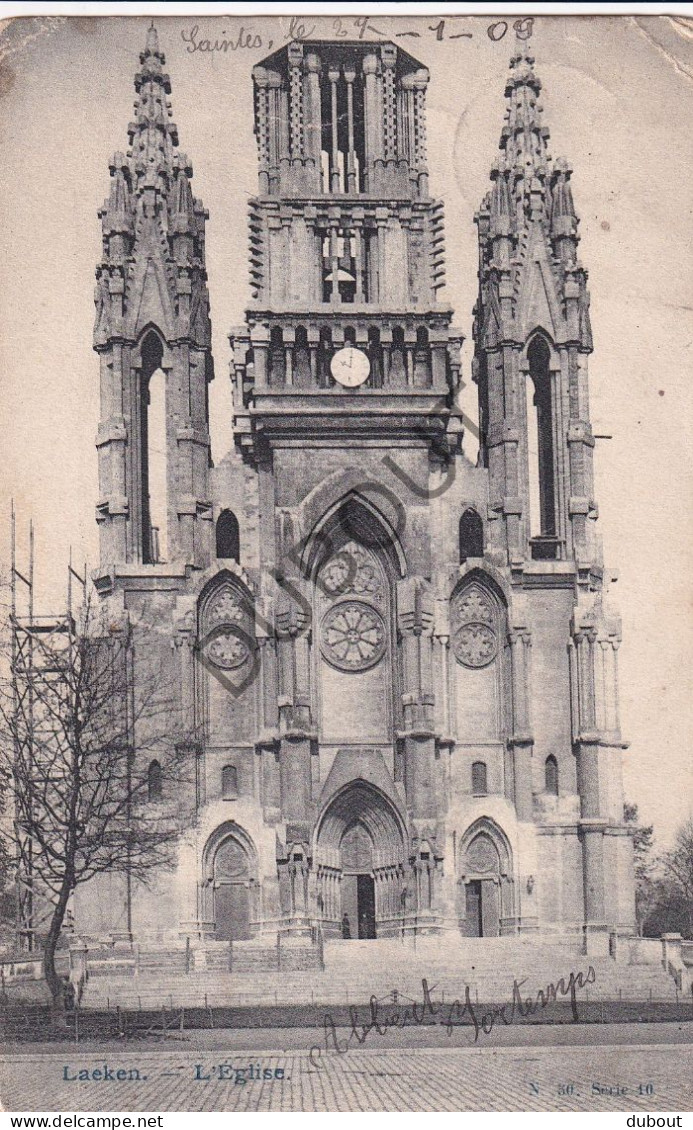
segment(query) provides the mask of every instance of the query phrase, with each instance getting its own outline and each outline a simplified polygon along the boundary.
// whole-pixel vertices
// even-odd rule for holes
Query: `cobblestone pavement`
[[[1,1094],[6,1111],[110,1111],[133,1112],[184,1111],[564,1111],[689,1111],[693,1097],[693,1048],[682,1044],[621,1046],[612,1045],[553,1047],[440,1048],[358,1049],[339,1056],[323,1054],[316,1068],[306,1052],[234,1051],[228,1055],[209,1049],[113,1050],[99,1057],[75,1047],[71,1052],[6,1056],[0,1068]],[[103,1071],[105,1060],[110,1071],[128,1073],[120,1081],[65,1081],[81,1069]],[[250,1078],[250,1063],[272,1073],[272,1079]],[[246,1083],[234,1082],[235,1069],[245,1069]],[[274,1077],[278,1068],[285,1077]],[[219,1064],[232,1065],[220,1071]]]

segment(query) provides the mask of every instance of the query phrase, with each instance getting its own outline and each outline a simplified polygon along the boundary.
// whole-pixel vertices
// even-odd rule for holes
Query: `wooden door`
[[[242,883],[223,883],[215,888],[215,906],[216,938],[222,940],[245,940],[250,938],[250,912],[248,887]]]
[[[475,880],[467,883],[465,888],[466,910],[466,936],[473,937],[482,937],[482,920],[481,913],[482,909],[481,892],[481,882]]]

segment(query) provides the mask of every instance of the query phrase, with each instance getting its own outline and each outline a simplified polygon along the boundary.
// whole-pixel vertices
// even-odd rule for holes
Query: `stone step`
[[[412,962],[402,966],[393,965],[384,970],[364,968],[358,965],[351,970],[261,971],[264,982],[282,985],[304,984],[308,972],[313,983],[336,984],[366,983],[374,980],[387,981],[416,982],[425,977],[430,981],[500,981],[522,976],[545,980],[549,976],[567,976],[572,968],[584,971],[591,965],[600,981],[628,981],[633,984],[655,982],[669,977],[660,967],[632,967],[597,961],[592,958],[584,958],[566,965],[538,963],[504,967],[440,966],[418,965]],[[150,971],[128,979],[162,987],[181,980],[198,982],[202,984],[241,983],[247,978],[242,974],[219,969],[203,972],[193,970],[188,975],[178,972]],[[117,967],[111,970],[111,976],[103,978],[115,983],[125,980]],[[103,976],[103,966],[99,972]]]
[[[259,1004],[319,1002],[329,1004],[367,1001],[371,995],[386,997],[395,989],[403,996],[419,999],[423,976],[434,989],[434,996],[452,1000],[464,994],[464,986],[469,985],[473,998],[488,1002],[507,999],[516,978],[523,981],[523,993],[535,991],[562,976],[567,979],[571,968],[585,972],[590,963],[596,971],[596,982],[580,990],[581,999],[676,1000],[674,980],[660,968],[618,966],[607,960],[584,959],[563,969],[540,964],[521,973],[512,967],[481,971],[456,968],[418,969],[414,967],[374,972],[358,968],[352,972],[311,971],[307,973],[263,972],[260,978],[240,976],[220,971],[206,974],[192,973],[186,976],[153,974],[131,978],[100,978],[88,981],[82,1002],[86,1008],[118,1002],[122,1007],[149,1007],[175,1004],[189,1006],[255,1003]],[[556,970],[548,976],[547,967]]]

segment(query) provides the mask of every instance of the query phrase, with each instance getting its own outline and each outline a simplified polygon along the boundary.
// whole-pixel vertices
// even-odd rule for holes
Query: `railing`
[[[323,1000],[319,991],[312,989],[301,1001],[283,999],[277,990],[273,1000],[258,1000],[254,994],[242,993],[220,1003],[202,992],[177,1003],[171,994],[162,999],[161,994],[139,993],[136,1002],[120,1005],[110,1000],[86,1007],[76,1007],[66,1012],[60,1021],[52,1025],[49,1006],[13,1007],[0,1003],[0,1032],[5,1042],[31,1043],[72,1038],[75,1042],[113,1037],[135,1039],[176,1037],[181,1031],[224,1028],[271,1028],[292,1018],[306,1027],[321,1027],[324,1021],[324,1008],[328,1008],[335,1023],[349,1024],[350,1009],[355,1006],[368,1010],[371,996],[357,990],[345,993],[339,1001]],[[625,989],[618,989],[608,998],[597,997],[586,988],[577,997],[580,1022],[601,1023],[663,1021],[690,1021],[693,1017],[693,994],[675,994],[675,999],[659,1000],[651,992],[645,1000]],[[411,990],[392,989],[377,998],[385,1013],[389,1004],[397,1007],[422,999]],[[553,1001],[542,1014],[547,1023],[564,1023],[572,1020],[570,999]],[[475,1007],[486,1008],[502,1004],[480,993],[477,986],[470,985],[470,997]],[[445,1017],[445,1005],[452,1006],[460,993],[435,992],[433,1002]],[[473,1024],[470,1016],[460,1017],[455,1013],[456,1023]],[[515,1022],[523,1023],[522,1016],[515,1016]],[[529,1017],[527,1022],[535,1022],[537,1017]]]

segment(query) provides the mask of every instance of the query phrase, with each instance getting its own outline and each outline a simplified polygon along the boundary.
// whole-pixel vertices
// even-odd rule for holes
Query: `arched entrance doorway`
[[[318,825],[316,848],[318,903],[326,931],[354,938],[366,939],[398,932],[404,910],[402,896],[404,881],[404,828],[400,817],[391,801],[375,787],[358,779],[345,787],[329,804]]]
[[[496,937],[503,933],[512,920],[514,899],[514,892],[510,848],[505,836],[492,822],[484,820],[478,822],[468,830],[461,846],[461,854],[459,886],[459,911],[461,932],[467,937]]]
[[[209,840],[205,853],[206,862],[208,901],[215,926],[215,937],[220,940],[245,940],[251,938],[251,924],[255,917],[255,906],[257,889],[255,852],[252,843],[243,831],[234,824],[222,826]]]
[[[340,848],[342,879],[341,900],[342,904],[343,920],[345,914],[350,924],[350,934],[361,939],[376,937],[375,894],[375,884],[373,870],[373,844],[369,833],[365,825],[358,821],[343,833]]]

